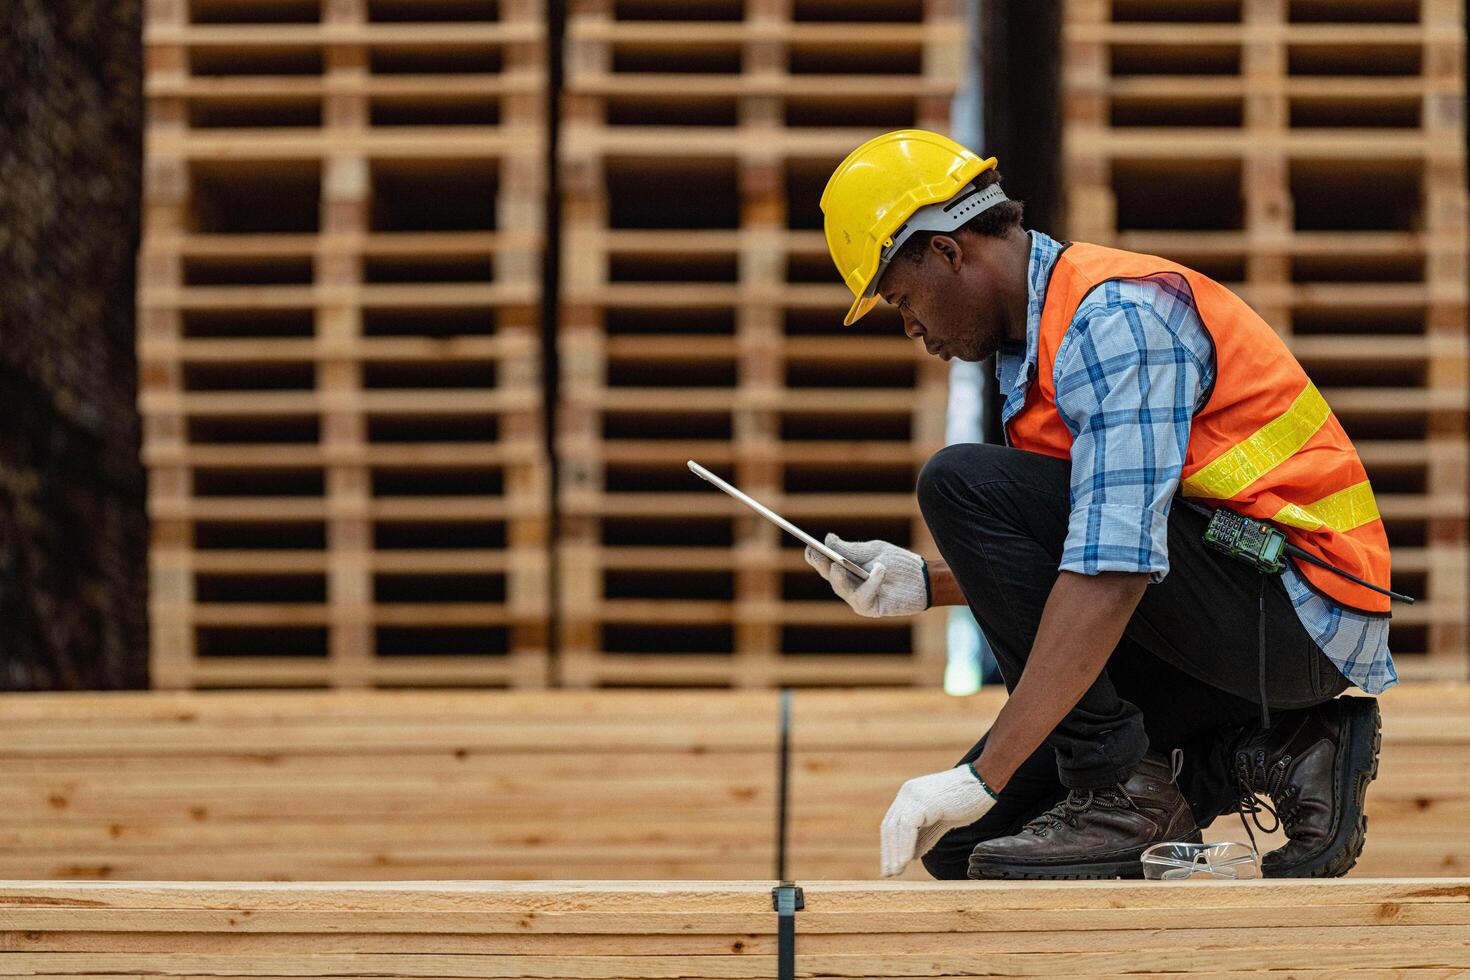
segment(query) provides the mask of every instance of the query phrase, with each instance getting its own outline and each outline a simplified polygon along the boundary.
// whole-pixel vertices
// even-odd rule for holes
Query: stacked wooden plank
[[[1467,366],[1464,7],[1456,0],[1066,0],[1063,134],[1069,199],[1065,234],[1176,258],[1234,287],[1284,335],[1353,438],[1367,465],[1394,551],[1394,588],[1421,598],[1416,606],[1395,608],[1391,641],[1404,675],[1463,679],[1467,671]]]
[[[776,873],[778,697],[772,692],[285,692],[11,695],[0,700],[0,879],[327,880],[450,878],[586,878],[759,879]],[[894,690],[796,693],[792,710],[788,874],[807,880],[876,876],[878,824],[903,780],[952,766],[989,725],[1003,702],[996,693],[954,699],[934,691]],[[1426,685],[1395,690],[1383,699],[1385,726],[1381,774],[1369,793],[1369,842],[1354,875],[1467,875],[1470,860],[1470,689]],[[1220,819],[1210,833],[1221,839],[1245,839],[1235,818]],[[908,878],[928,877],[916,863]]]
[[[774,869],[776,696],[756,693],[690,702],[633,693],[395,692],[213,692],[122,696],[57,696],[4,702],[0,833],[0,877],[165,879],[660,878],[764,877]]]
[[[827,177],[852,148],[882,131],[914,125],[945,130],[968,30],[955,0],[724,0],[695,4],[666,0],[574,0],[569,9],[560,163],[563,225],[558,429],[562,677],[569,686],[667,684],[763,687],[778,684],[937,683],[943,671],[943,615],[911,622],[861,622],[805,567],[794,542],[694,478],[683,464],[695,458],[810,530],[923,547],[927,534],[912,495],[918,469],[943,440],[945,368],[903,337],[896,317],[876,312],[853,329],[840,325],[849,300],[824,247],[818,202]]]
[[[251,685],[545,684],[548,488],[540,374],[540,318],[545,173],[546,27],[542,0],[481,4],[447,0],[153,0],[146,24],[148,113],[146,203],[140,279],[139,353],[153,532],[152,678],[162,688]]]
[[[412,883],[249,885],[0,882],[0,914],[6,923],[0,969],[6,975],[90,980],[119,974],[233,980],[244,976],[370,978],[426,977],[729,978],[776,976],[777,943],[769,882],[537,883],[427,881]],[[869,977],[972,977],[978,975],[1108,977],[1162,976],[1449,977],[1470,969],[1470,908],[1467,879],[1394,881],[1069,883],[1052,885],[831,882],[804,885],[804,910],[796,913],[795,965],[798,976]]]

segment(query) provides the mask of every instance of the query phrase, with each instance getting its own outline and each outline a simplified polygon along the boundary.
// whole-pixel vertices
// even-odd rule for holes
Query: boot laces
[[[1247,813],[1257,829],[1269,835],[1284,826],[1289,831],[1295,823],[1298,809],[1296,798],[1298,787],[1285,785],[1287,773],[1293,758],[1289,753],[1267,766],[1266,751],[1258,749],[1253,752],[1244,749],[1235,753],[1234,778],[1239,794],[1236,806],[1237,813],[1254,847],[1255,838],[1246,820]],[[1266,826],[1259,815],[1264,812],[1270,814],[1273,821],[1271,826]],[[1263,792],[1272,802],[1268,803],[1258,797]]]
[[[1096,789],[1072,789],[1065,799],[1027,823],[1022,829],[1044,837],[1051,829],[1066,825],[1075,829],[1079,825],[1081,816],[1095,808],[1136,809],[1136,804],[1121,783],[1115,786]]]

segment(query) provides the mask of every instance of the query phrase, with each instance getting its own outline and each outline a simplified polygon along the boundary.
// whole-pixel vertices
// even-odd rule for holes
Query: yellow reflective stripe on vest
[[[1306,505],[1287,504],[1272,517],[1272,521],[1308,530],[1316,530],[1325,525],[1339,532],[1347,532],[1379,518],[1380,514],[1369,481],[1364,481]]]
[[[1182,481],[1183,490],[1191,496],[1230,499],[1300,450],[1325,422],[1331,412],[1329,407],[1311,381],[1285,412]]]

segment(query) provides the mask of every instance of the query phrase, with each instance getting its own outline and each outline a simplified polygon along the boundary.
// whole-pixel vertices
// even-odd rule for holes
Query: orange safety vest
[[[1039,330],[1036,377],[1021,408],[1006,425],[1008,442],[1018,448],[1068,460],[1074,437],[1056,410],[1053,369],[1056,352],[1080,305],[1091,291],[1108,280],[1142,278],[1170,272],[1183,278],[1192,292],[1195,308],[1216,350],[1216,379],[1207,404],[1194,416],[1181,477],[1183,495],[1279,525],[1291,544],[1366,581],[1387,589],[1390,581],[1390,555],[1385,530],[1365,470],[1348,436],[1311,380],[1274,330],[1241,299],[1203,274],[1162,258],[1083,243],[1072,243],[1057,258],[1047,288]],[[1366,613],[1387,614],[1389,598],[1306,561],[1294,566],[1316,590],[1341,605]]]

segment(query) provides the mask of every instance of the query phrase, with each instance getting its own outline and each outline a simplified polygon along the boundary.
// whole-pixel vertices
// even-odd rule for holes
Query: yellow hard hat
[[[894,238],[920,209],[954,199],[977,175],[996,166],[996,158],[983,159],[945,135],[911,128],[888,133],[861,144],[837,167],[827,184],[820,202],[827,246],[838,271],[856,298],[843,323],[848,326],[874,308],[880,269],[903,242]],[[995,184],[969,202],[962,215],[965,220],[1006,199]],[[960,225],[945,223],[948,227],[933,227],[928,230],[949,230]],[[908,234],[920,229],[906,228]]]

